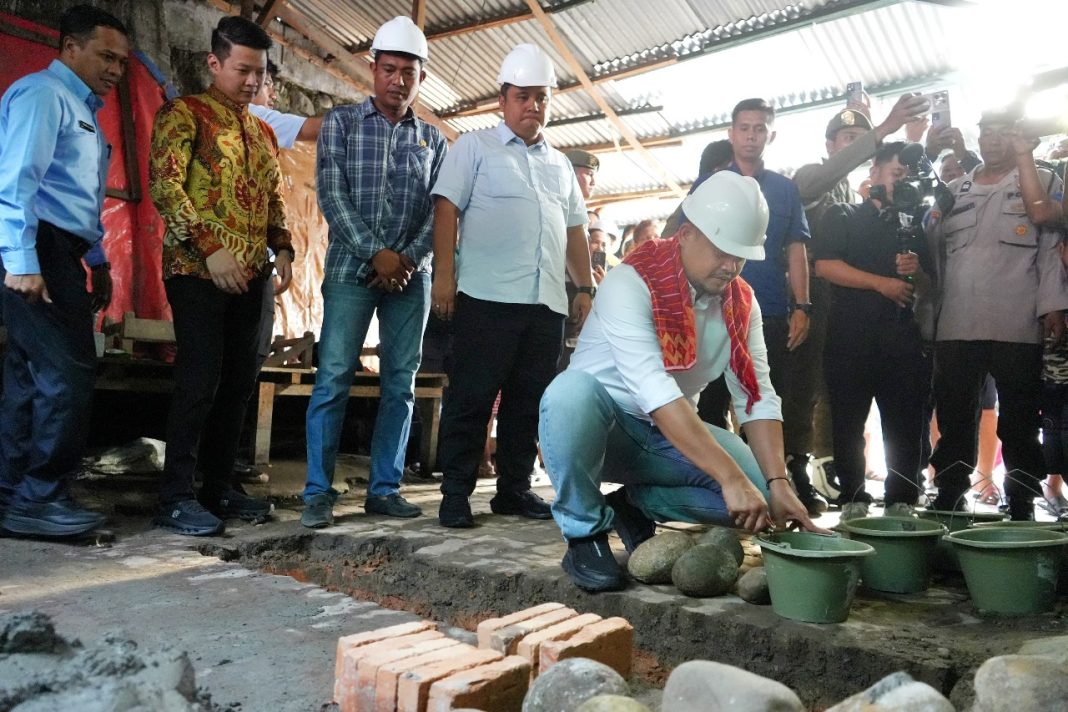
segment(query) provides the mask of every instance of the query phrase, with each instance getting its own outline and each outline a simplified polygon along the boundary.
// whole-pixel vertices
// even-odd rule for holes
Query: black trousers
[[[263,306],[264,276],[249,281],[247,293],[232,296],[220,290],[208,279],[175,275],[164,282],[172,309],[177,349],[174,368],[175,390],[167,425],[167,449],[161,499],[166,504],[193,497],[194,475],[198,469],[204,476],[204,494],[210,498],[221,494],[232,486],[232,473],[247,404],[255,384],[257,373],[258,336]]]
[[[808,344],[803,344],[792,352],[787,349],[789,330],[789,320],[781,317],[764,317],[763,330],[767,347],[770,376],[773,387],[782,400],[784,453],[802,455],[809,451],[812,435],[812,399],[810,393],[815,384],[808,368]],[[703,421],[727,429],[726,415],[730,404],[730,394],[727,388],[725,378],[721,376],[706,387],[698,401],[698,413]]]
[[[443,469],[442,494],[468,496],[473,492],[486,438],[486,428],[497,393],[501,393],[497,431],[497,488],[499,492],[516,492],[528,490],[537,449],[537,433],[540,398],[555,375],[561,347],[564,317],[543,305],[512,304],[480,300],[460,293],[453,321],[454,340],[448,388],[445,394],[440,428],[438,461]]]
[[[997,434],[1000,440],[1007,471],[1005,490],[1010,498],[1030,500],[1041,491],[1040,482],[1045,476],[1045,463],[1038,439],[1042,398],[1041,369],[1041,345],[988,341],[943,341],[936,344],[935,398],[940,437],[930,460],[936,471],[935,482],[943,496],[957,498],[969,488],[969,477],[977,460],[979,405],[987,372],[995,381],[999,406]]]
[[[86,288],[86,272],[80,259],[89,246],[83,239],[43,221],[38,226],[36,249],[41,273],[53,303],[32,303],[0,285],[0,303],[8,335],[0,410],[0,501],[50,502],[64,496],[69,479],[77,472],[85,445],[96,365],[91,300]],[[5,275],[0,265],[0,281]]]
[[[824,369],[831,409],[834,462],[841,485],[840,502],[871,502],[865,490],[864,426],[874,398],[880,413],[888,474],[885,484],[885,504],[901,503],[916,504],[923,491],[920,480],[926,406],[931,386],[932,365],[930,355],[925,350],[917,325],[912,320],[853,323],[838,320],[831,316],[824,353]]]

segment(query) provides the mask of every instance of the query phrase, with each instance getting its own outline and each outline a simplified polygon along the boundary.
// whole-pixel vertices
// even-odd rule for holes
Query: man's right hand
[[[745,476],[739,476],[735,481],[728,485],[722,486],[722,494],[729,513],[735,526],[750,532],[758,532],[768,527],[771,521],[767,502],[758,489]]]
[[[924,113],[930,109],[930,101],[922,95],[909,93],[899,98],[885,120],[875,128],[876,134],[881,141],[897,131],[909,121],[918,120]]]
[[[379,286],[388,291],[400,291],[404,289],[411,277],[412,270],[408,268],[408,261],[400,254],[388,248],[379,251],[372,257],[372,264],[376,276],[368,286]]]
[[[891,278],[884,278],[879,284],[878,292],[884,297],[892,301],[900,307],[905,308],[910,307],[913,301],[915,288],[914,284],[899,279]]]
[[[431,295],[432,310],[437,317],[446,321],[451,320],[455,310],[457,284],[454,271],[440,264],[435,266]]]
[[[229,294],[239,295],[248,292],[248,277],[231,252],[225,248],[220,248],[214,252],[205,260],[212,280],[216,287]]]
[[[32,304],[41,301],[48,304],[52,302],[42,275],[38,274],[15,275],[7,271],[4,280],[5,288],[12,290]]]

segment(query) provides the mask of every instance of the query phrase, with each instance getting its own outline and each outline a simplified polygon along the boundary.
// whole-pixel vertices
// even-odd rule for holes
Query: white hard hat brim
[[[712,244],[723,252],[729,255],[750,261],[760,261],[764,260],[766,256],[765,249],[762,245],[758,246],[743,246],[736,243],[720,239],[713,238],[706,236]]]

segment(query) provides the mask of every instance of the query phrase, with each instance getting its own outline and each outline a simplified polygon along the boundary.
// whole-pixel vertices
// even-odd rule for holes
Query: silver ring
[[[390,281],[390,285],[395,287],[398,286],[399,283],[397,279],[391,279]]]

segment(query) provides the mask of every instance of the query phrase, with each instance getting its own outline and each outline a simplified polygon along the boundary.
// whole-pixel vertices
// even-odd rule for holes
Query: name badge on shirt
[[[90,124],[84,121],[80,120],[79,119],[78,124],[80,128],[91,133],[96,133],[96,129]]]
[[[959,190],[960,194],[968,193],[972,186],[972,181],[965,181],[961,186]]]

